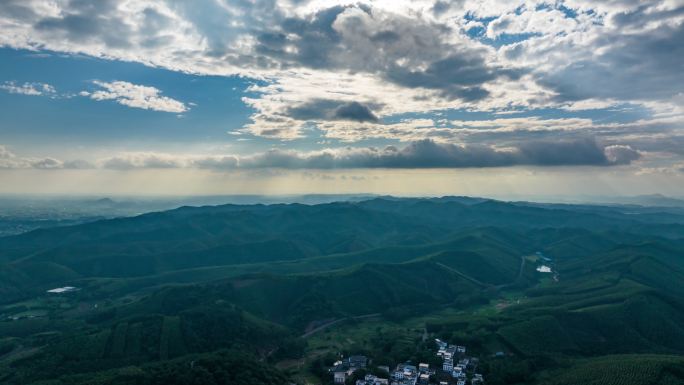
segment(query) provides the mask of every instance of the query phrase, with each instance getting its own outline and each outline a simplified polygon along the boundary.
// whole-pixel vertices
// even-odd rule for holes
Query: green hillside
[[[210,383],[251,383],[226,372],[224,361],[254,372],[255,383],[282,383],[289,376],[299,384],[304,377],[317,383],[331,380],[324,372],[313,373],[308,367],[334,355],[364,352],[383,360],[435,359],[429,342],[432,337],[462,341],[482,363],[482,371],[491,384],[652,383],[655,377],[667,384],[681,380],[675,357],[684,354],[684,236],[684,218],[678,210],[659,217],[652,211],[632,208],[525,204],[461,198],[423,199],[384,198],[352,203],[194,207],[66,227],[46,228],[0,240],[0,382],[10,384],[160,384],[177,377]],[[45,290],[67,286],[77,289],[54,295]],[[638,375],[624,369],[626,365],[639,368]],[[549,272],[536,271],[542,264]]]
[[[623,356],[607,356],[589,360],[583,360],[563,370],[554,372],[544,379],[544,383],[551,385],[573,385],[577,384],[598,385],[629,385],[633,384],[664,385],[679,385],[684,383],[684,358],[677,356],[629,355]]]
[[[189,297],[176,297],[174,290],[163,290],[135,303],[112,307],[93,312],[84,317],[72,317],[60,324],[46,325],[24,334],[23,343],[41,347],[27,358],[8,362],[10,372],[1,372],[3,383],[18,384],[87,372],[95,372],[184,356],[191,353],[210,352],[230,347],[255,357],[286,357],[298,354],[301,345],[286,328],[255,317],[231,304],[213,299],[208,303],[198,303]],[[5,335],[21,336],[6,330]]]

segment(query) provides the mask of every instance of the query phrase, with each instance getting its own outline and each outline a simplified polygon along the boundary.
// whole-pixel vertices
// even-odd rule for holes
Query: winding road
[[[373,314],[368,314],[357,316],[341,318],[330,321],[311,330],[305,333],[300,336],[302,338],[307,338],[312,335],[318,332],[336,324],[340,323],[344,321],[352,320],[356,320],[376,317],[381,315],[381,313],[371,313]]]
[[[515,279],[509,283],[493,286],[489,284],[484,283],[457,270],[440,262],[436,262],[437,265],[450,271],[460,276],[465,279],[474,283],[484,288],[492,287],[498,290],[511,286],[521,279],[523,274],[526,262],[525,257],[520,257],[520,265],[518,273]]]
[[[457,270],[440,262],[435,263],[443,268],[448,270],[473,283],[484,288],[489,288],[493,287],[494,289],[499,290],[514,285],[517,281],[521,279],[525,268],[526,260],[524,257],[520,257],[521,260],[518,274],[512,282],[505,284],[494,286],[484,283]],[[357,320],[381,316],[381,313],[371,313],[357,316],[335,319],[321,325],[301,335],[300,338],[307,338],[316,333],[330,327],[348,320]]]

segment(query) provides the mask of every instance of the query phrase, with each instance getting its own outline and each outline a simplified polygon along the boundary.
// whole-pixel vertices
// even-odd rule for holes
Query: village
[[[466,346],[449,344],[439,339],[435,339],[437,350],[436,355],[442,359],[441,367],[433,368],[427,363],[418,363],[417,366],[408,361],[397,365],[393,370],[387,366],[377,366],[378,371],[387,373],[387,378],[372,374],[366,374],[364,378],[356,380],[356,385],[426,385],[430,384],[449,385],[475,385],[484,384],[484,377],[477,372],[479,362],[478,358],[466,356]],[[344,384],[358,370],[365,369],[370,365],[367,357],[360,355],[353,355],[336,362],[330,370],[335,384]]]

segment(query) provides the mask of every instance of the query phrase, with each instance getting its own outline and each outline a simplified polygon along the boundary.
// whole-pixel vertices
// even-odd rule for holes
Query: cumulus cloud
[[[676,2],[607,2],[601,5],[569,0],[553,5],[543,1],[462,1],[452,4],[439,1],[414,2],[397,0],[392,5],[369,1],[351,5],[336,5],[332,2],[269,0],[242,2],[201,1],[190,3],[174,1],[71,1],[9,0],[2,2],[3,17],[0,25],[6,33],[2,41],[5,45],[25,47],[43,46],[53,49],[142,62],[197,73],[287,76],[281,71],[305,67],[317,70],[371,73],[406,86],[443,89],[447,95],[454,96],[459,87],[474,88],[467,97],[474,98],[486,95],[483,84],[497,77],[510,75],[510,63],[500,63],[493,50],[463,32],[464,27],[482,26],[490,39],[506,34],[536,34],[549,40],[533,42],[560,60],[566,41],[572,41],[573,47],[591,53],[595,37],[629,28],[633,39],[648,29],[677,25],[679,14]],[[617,49],[625,42],[615,41]],[[576,14],[572,18],[566,10]]]
[[[635,101],[648,100],[667,100],[681,93],[684,86],[684,76],[681,70],[681,58],[684,54],[684,21],[675,26],[664,26],[647,34],[627,35],[617,32],[597,41],[598,54],[572,63],[553,72],[539,75],[542,84],[555,90],[560,100],[614,99]],[[620,39],[610,43],[602,39]]]
[[[503,35],[532,35],[551,34],[553,35],[562,33],[573,32],[582,27],[581,22],[573,18],[567,16],[562,10],[545,7],[536,8],[522,7],[522,8],[501,14],[488,24],[486,30],[486,36],[491,39],[495,39],[499,38]]]
[[[513,96],[498,85],[518,81],[528,70],[498,63],[493,49],[472,39],[462,31],[458,21],[468,13],[476,15],[481,6],[475,3],[447,7],[424,3],[399,1],[391,8],[378,3],[336,5],[270,0],[244,2],[110,1],[97,2],[67,1],[48,2],[31,0],[4,2],[0,26],[3,32],[0,44],[23,48],[44,47],[58,51],[85,53],[99,57],[122,59],[194,73],[227,75],[236,74],[265,79],[276,87],[265,91],[257,102],[247,102],[257,110],[250,132],[257,135],[288,138],[300,136],[302,121],[288,112],[302,112],[296,108],[324,100],[340,100],[337,108],[318,114],[317,119],[348,120],[368,123],[390,114],[446,108],[463,108],[478,104],[488,106],[518,103],[522,87]],[[187,106],[153,95],[147,103],[134,98],[116,96],[117,91],[108,89],[95,94],[101,99],[114,99],[125,105],[176,112],[183,111]],[[312,92],[301,84],[317,83],[318,91]],[[405,96],[400,101],[394,97],[399,93]]]
[[[182,102],[162,95],[160,90],[154,87],[148,86],[138,85],[123,81],[104,82],[100,81],[94,81],[93,83],[102,89],[94,91],[83,91],[79,94],[98,101],[107,100],[112,100],[122,105],[130,107],[164,112],[181,113],[188,111],[189,107]]]
[[[56,96],[56,89],[52,85],[44,83],[36,82],[32,82],[18,83],[14,81],[6,81],[0,85],[0,89],[13,94],[17,94],[35,96],[49,96],[53,97]]]
[[[141,63],[171,70],[204,75],[237,75],[260,80],[242,101],[255,111],[241,132],[272,139],[291,140],[307,136],[313,124],[326,138],[350,142],[372,138],[384,138],[409,142],[425,139],[446,142],[517,147],[526,140],[567,141],[570,130],[601,138],[602,142],[621,145],[637,131],[670,135],[683,127],[684,113],[679,106],[684,82],[681,59],[684,55],[684,7],[679,1],[581,0],[545,1],[541,0],[429,1],[372,1],[344,2],[309,0],[197,1],[157,0],[81,1],[8,0],[0,2],[0,45],[16,48],[45,49]],[[456,109],[472,111],[542,111],[548,108],[563,108],[569,112],[615,106],[627,102],[646,107],[657,119],[639,122],[640,126],[590,121],[585,115],[575,118],[467,122],[455,120],[444,124],[410,114]],[[131,107],[178,113],[187,111],[189,104],[165,96],[156,88],[122,82],[96,83],[99,88],[83,94],[97,100],[111,100]],[[615,147],[609,155],[615,159],[630,159],[623,150]],[[663,111],[668,111],[670,122],[662,122]],[[409,116],[396,124],[396,116]]]
[[[633,161],[637,160],[641,157],[640,153],[629,146],[625,145],[612,145],[605,147],[604,151],[607,161],[613,164],[629,164]]]

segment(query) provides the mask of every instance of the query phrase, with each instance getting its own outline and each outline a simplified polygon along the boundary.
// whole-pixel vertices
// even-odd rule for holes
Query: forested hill
[[[464,339],[483,360],[502,350],[509,358],[483,366],[490,383],[570,383],[573,373],[585,373],[594,366],[616,371],[622,357],[645,367],[657,378],[684,378],[671,369],[674,356],[684,354],[684,213],[678,208],[539,204],[460,197],[425,199],[383,197],[369,200],[320,204],[230,205],[181,208],[131,217],[44,229],[0,239],[0,384],[103,384],[126,383],[155,384],[175,376],[206,376],[205,383],[284,383],[314,375],[307,365],[339,348],[333,337],[324,347],[308,343],[308,334],[322,325],[370,316],[385,327],[409,333],[411,326],[435,337]],[[338,335],[340,341],[356,341],[355,349],[386,362],[430,355],[413,344],[396,348],[393,341],[387,341],[374,334],[360,342],[354,335]],[[227,376],[225,362],[254,374],[247,379]],[[51,289],[73,287],[62,293],[46,293]],[[189,364],[202,362],[202,375]],[[293,368],[290,362],[305,363]]]

